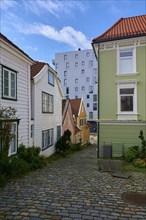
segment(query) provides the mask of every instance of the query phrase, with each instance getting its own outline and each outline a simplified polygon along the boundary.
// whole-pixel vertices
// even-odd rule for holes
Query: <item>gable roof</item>
[[[78,114],[79,112],[82,99],[80,98],[76,98],[78,99],[71,99],[70,102],[72,110],[73,115],[78,116]]]
[[[34,62],[34,60],[22,50],[11,41],[5,36],[0,32],[0,40],[3,40],[4,41],[15,48],[16,49],[23,54],[32,61]]]
[[[31,66],[31,78],[32,78],[37,75],[46,64],[49,65],[47,63],[38,61],[34,61],[36,62]]]
[[[105,32],[96,38],[95,38],[91,41],[94,43],[104,42],[114,40],[116,40],[130,38],[144,36],[146,36],[146,15],[142,15],[133,17],[126,18],[122,18],[120,19],[112,26]]]

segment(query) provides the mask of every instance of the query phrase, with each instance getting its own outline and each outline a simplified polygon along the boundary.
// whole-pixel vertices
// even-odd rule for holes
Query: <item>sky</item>
[[[92,40],[104,32],[122,17],[131,17],[146,14],[146,0],[0,0],[0,32],[3,34],[26,53],[34,60],[43,61],[49,63],[52,67],[52,61],[55,57],[55,53],[74,51],[80,48],[83,50],[92,48],[91,44]]]

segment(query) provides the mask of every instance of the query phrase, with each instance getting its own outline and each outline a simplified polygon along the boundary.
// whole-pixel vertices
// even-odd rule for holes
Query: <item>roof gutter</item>
[[[134,35],[130,36],[132,35],[126,36],[121,37],[123,36],[121,36],[113,38],[108,38],[96,40],[94,41],[93,39],[93,44],[98,43],[100,43],[105,42],[118,40],[125,39],[133,38],[146,36],[146,33],[142,34],[140,34]]]
[[[98,86],[97,91],[98,95],[97,93],[98,99],[98,106],[97,115],[98,119],[97,126],[97,158],[99,158],[99,133],[100,125],[99,121],[100,115],[100,88],[99,90],[100,82],[99,84],[100,77],[100,73],[99,75],[100,71],[100,67],[99,60],[100,62],[99,55],[99,43],[98,46],[98,57],[95,50],[94,44],[95,44],[97,43],[92,43],[92,45],[94,52],[97,62],[98,70]]]

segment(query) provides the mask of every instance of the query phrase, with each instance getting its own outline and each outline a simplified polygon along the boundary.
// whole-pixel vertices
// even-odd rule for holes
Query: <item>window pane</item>
[[[120,73],[128,73],[132,72],[132,58],[127,58],[129,59],[120,59]]]
[[[133,111],[133,96],[121,96],[121,111]]]
[[[4,70],[4,94],[5,96],[9,96],[9,72],[6,70]]]
[[[16,76],[15,78],[16,75],[15,74],[11,72],[11,97],[15,97],[16,95],[15,96],[16,92],[15,94],[16,88]]]
[[[48,72],[48,83],[52,84],[53,86],[54,84],[54,75],[50,72]]]
[[[120,57],[126,57],[133,56],[133,51],[121,51],[120,53]]]
[[[93,102],[97,102],[97,95],[95,93],[93,96]]]
[[[130,88],[128,89],[120,89],[120,94],[134,94],[134,88]]]
[[[10,144],[10,154],[16,153],[17,149],[17,125],[16,124],[12,124],[11,133],[12,131],[13,137]]]

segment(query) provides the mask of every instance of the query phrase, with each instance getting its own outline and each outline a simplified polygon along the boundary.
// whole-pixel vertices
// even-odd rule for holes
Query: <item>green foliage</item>
[[[80,151],[81,149],[81,143],[76,143],[78,144],[71,144],[70,149],[72,151]]]
[[[32,170],[36,169],[41,168],[46,165],[46,162],[44,156],[39,155],[40,153],[40,148],[38,147],[33,146],[28,148],[25,148],[25,147],[22,143],[18,149],[18,150],[17,154],[18,158],[25,160],[29,165],[30,163],[30,167]]]
[[[146,141],[144,137],[143,132],[141,129],[140,132],[139,138],[141,141],[141,152],[140,156],[142,159],[146,158]]]
[[[129,162],[131,162],[135,159],[139,157],[140,153],[139,148],[139,146],[132,146],[128,148],[128,150],[125,155],[125,160]]]
[[[146,168],[146,160],[145,160],[138,158],[134,160],[133,163],[134,166],[140,168]]]
[[[141,129],[140,132],[139,138],[141,141],[141,147],[138,146],[130,147],[125,155],[125,160],[131,163],[136,167],[141,168],[146,168],[146,141],[144,137],[143,132]]]
[[[11,132],[12,125],[12,121],[10,120],[15,119],[16,119],[16,110],[14,108],[8,107],[6,108],[0,108],[0,137],[2,140],[2,153],[5,154],[6,157],[8,157],[9,146],[11,141],[14,136]]]
[[[8,176],[12,178],[13,177],[18,177],[22,176],[30,170],[30,166],[29,165],[25,160],[18,158],[14,156],[15,157],[12,157],[9,163],[9,171],[7,173]]]
[[[46,162],[45,157],[44,157],[38,154],[40,154],[40,148],[36,147],[32,146],[34,147],[26,148],[22,143],[21,145],[18,149],[18,154],[14,156],[8,157],[6,157],[1,151],[0,156],[0,186],[3,186],[8,178],[18,177],[22,176],[26,173],[32,170],[33,170],[44,167],[46,164]]]
[[[71,132],[70,130],[66,130],[64,133],[59,139],[56,144],[56,151],[63,154],[64,156],[65,154],[70,148],[71,138],[70,140]]]

